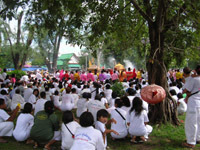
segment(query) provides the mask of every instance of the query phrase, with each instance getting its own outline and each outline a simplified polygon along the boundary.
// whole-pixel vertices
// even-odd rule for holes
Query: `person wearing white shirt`
[[[197,65],[196,69],[195,70],[197,74],[192,78],[191,78],[190,82],[186,82],[185,87],[184,93],[186,93],[189,98],[188,99],[186,116],[185,123],[185,132],[187,140],[187,142],[182,144],[184,145],[182,146],[193,148],[195,147],[197,141],[200,141],[200,131],[199,133],[200,127],[200,65]]]
[[[143,109],[142,105],[142,101],[139,97],[135,97],[133,101],[133,105],[132,106],[129,113],[127,115],[127,123],[129,126],[129,134],[133,136],[132,137],[131,142],[135,143],[136,141],[136,136],[140,136],[140,137],[142,141],[146,141],[148,139],[148,135],[151,133],[153,128],[149,125],[146,124],[150,121],[149,120],[147,114],[147,112]]]
[[[24,98],[25,102],[28,102],[28,100],[32,93],[33,93],[32,84],[28,84],[28,86],[27,84],[28,88],[24,90]]]
[[[14,128],[13,134],[14,138],[18,141],[23,141],[27,140],[30,136],[30,132],[34,122],[34,118],[31,114],[32,110],[32,104],[28,103],[27,102],[24,106],[24,108],[21,114],[18,116],[15,129]]]
[[[74,108],[76,109],[77,108],[77,104],[79,97],[77,93],[76,92],[76,88],[73,88],[71,89],[72,93],[73,94],[71,94],[74,99]]]
[[[104,150],[104,145],[103,138],[101,132],[96,129],[92,126],[94,124],[94,120],[93,115],[89,112],[84,112],[80,117],[80,123],[81,127],[77,128],[76,133],[75,131],[75,136],[73,144],[70,150],[79,150],[77,149],[84,150]]]
[[[121,108],[123,104],[122,100],[120,100],[119,98],[115,100],[115,105],[116,109],[112,110],[111,113],[111,119],[112,119],[116,120],[116,124],[112,123],[111,125],[111,129],[112,129],[119,133],[119,135],[112,133],[111,134],[112,138],[115,139],[120,139],[125,138],[128,134],[128,132],[126,122],[126,118],[127,112],[125,110],[121,109]]]
[[[87,111],[87,106],[89,102],[91,97],[91,93],[84,92],[82,95],[82,98],[78,100],[77,104],[77,108],[76,113],[77,117],[80,117],[83,112]]]
[[[106,89],[104,91],[105,96],[107,100],[110,100],[112,97],[112,92],[113,92],[111,88],[110,90],[110,84],[106,84]]]
[[[123,96],[121,99],[123,103],[123,105],[124,106],[120,107],[128,113],[131,108],[131,104],[128,97],[127,96]]]
[[[44,91],[40,93],[40,97],[42,97],[36,101],[38,102],[36,102],[35,106],[34,117],[37,113],[38,112],[44,110],[44,106],[47,101],[46,98],[46,94]]]
[[[33,108],[35,108],[36,101],[39,95],[39,90],[38,89],[34,89],[32,94],[31,95],[28,100],[28,102],[32,104]]]
[[[68,86],[65,91],[66,91],[66,95],[65,93],[62,97],[62,102],[60,108],[62,111],[71,110],[74,108],[74,99],[71,94],[70,95],[71,90]]]
[[[54,106],[58,109],[60,109],[60,105],[61,105],[59,93],[57,90],[54,92],[53,99]]]
[[[87,106],[88,111],[92,113],[94,120],[95,121],[96,121],[96,117],[97,111],[101,109],[105,109],[105,108],[104,104],[100,101],[101,99],[100,95],[98,93],[95,98],[95,100],[90,100]]]
[[[61,144],[61,149],[64,150],[69,150],[71,147],[73,143],[74,139],[74,135],[76,131],[80,126],[75,120],[74,122],[73,113],[70,111],[67,111],[63,112],[62,122],[63,121],[61,128],[61,135],[62,139]]]
[[[182,95],[182,93],[178,93],[177,98],[178,96],[178,108],[177,106],[178,115],[183,115],[187,110],[187,104],[186,104]]]
[[[15,93],[13,96],[11,103],[11,110],[13,110],[17,107],[16,106],[20,104],[20,105],[23,110],[23,107],[25,103],[24,98],[20,95],[20,91],[21,90],[17,89],[16,88]]]
[[[0,99],[0,143],[7,143],[7,141],[2,138],[5,136],[12,136],[14,125],[14,123],[13,122],[16,117],[19,110],[19,106],[16,107],[13,111],[11,115],[12,116],[8,115],[8,113],[3,109],[6,109],[6,105],[4,99]]]

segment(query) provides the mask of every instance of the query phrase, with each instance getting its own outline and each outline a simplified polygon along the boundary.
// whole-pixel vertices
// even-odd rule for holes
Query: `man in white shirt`
[[[24,98],[25,102],[27,102],[33,92],[32,85],[30,82],[27,86],[28,86],[28,88],[24,90]]]
[[[35,108],[34,115],[38,114],[36,113],[43,110],[44,110],[44,105],[47,101],[46,98],[46,94],[44,91],[40,93],[40,96],[41,98],[37,100],[36,105],[35,103]]]

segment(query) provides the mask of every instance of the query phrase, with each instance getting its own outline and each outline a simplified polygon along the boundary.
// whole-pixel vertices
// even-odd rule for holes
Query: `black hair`
[[[76,91],[75,87],[74,89],[73,87],[71,90],[72,93],[75,93]]]
[[[45,86],[45,91],[49,91],[49,87],[47,86]]]
[[[110,84],[106,84],[106,89],[110,89],[111,85],[110,87]]]
[[[4,105],[5,101],[3,98],[0,98],[0,106],[3,105]]]
[[[5,91],[3,88],[3,91],[2,89],[0,93],[3,95],[7,95],[6,89]]]
[[[190,71],[189,67],[185,67],[183,70],[183,73],[188,74],[186,75],[190,74],[191,70]]]
[[[129,87],[133,86],[134,84],[135,83],[131,82],[129,83]]]
[[[20,94],[20,89],[16,89],[15,92],[16,94]]]
[[[46,98],[46,94],[43,90],[40,94],[40,97],[44,99]]]
[[[131,106],[129,98],[127,96],[123,96],[122,98],[121,96],[121,99],[123,103],[124,106],[126,107],[130,107]]]
[[[54,95],[59,95],[59,92],[56,90],[54,93]]]
[[[198,65],[197,66],[195,70],[198,75],[200,75],[200,64]]]
[[[140,115],[143,109],[144,109],[142,105],[142,101],[139,97],[135,97],[132,102],[132,106],[130,110],[130,114],[133,110],[135,111],[135,115],[138,116]]]
[[[117,98],[117,93],[113,91],[112,93],[112,97],[113,99]]]
[[[95,100],[99,100],[100,102],[101,98],[100,94],[96,94],[95,99]]]
[[[184,98],[183,97],[182,93],[178,93],[177,95],[178,99]]]
[[[71,88],[69,87],[68,87],[65,89],[67,94],[69,94],[71,92]]]
[[[80,125],[83,127],[88,127],[93,125],[94,124],[94,120],[93,116],[91,112],[83,112],[80,117]]]
[[[134,96],[136,93],[136,91],[131,88],[128,88],[128,91],[127,91],[129,95]]]
[[[91,98],[91,93],[85,92],[82,94],[82,97],[87,99]]]
[[[123,103],[121,99],[117,98],[116,100],[115,98],[115,106],[116,104],[118,108],[121,108],[123,105]]]
[[[38,92],[36,96],[37,98],[39,94],[39,90],[38,89],[34,89],[33,91],[33,95],[36,91]]]
[[[46,113],[49,115],[51,115],[54,111],[54,105],[52,101],[47,101],[45,104],[44,108]]]
[[[31,113],[32,111],[32,104],[27,102],[26,104],[25,102],[24,108],[22,112],[23,113]]]
[[[73,113],[70,111],[66,111],[64,112],[63,113],[62,120],[64,124],[65,124],[69,123],[73,121]]]
[[[104,109],[100,109],[97,113],[97,121],[100,117],[104,117],[108,118],[109,116],[108,112],[106,112],[108,111]]]
[[[173,95],[177,95],[176,91],[173,89],[171,91],[170,89],[170,93],[173,97]]]

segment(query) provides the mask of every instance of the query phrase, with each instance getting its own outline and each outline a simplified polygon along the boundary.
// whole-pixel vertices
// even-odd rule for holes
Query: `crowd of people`
[[[57,141],[61,141],[61,149],[65,150],[68,149],[75,150],[79,149],[102,150],[108,148],[107,139],[107,134],[111,135],[112,140],[119,140],[131,136],[130,142],[135,143],[142,143],[148,140],[148,135],[152,132],[153,128],[148,123],[149,104],[142,99],[140,92],[142,88],[148,86],[148,74],[142,70],[136,72],[135,69],[128,68],[128,71],[106,70],[90,72],[82,71],[73,71],[69,72],[63,70],[50,74],[46,71],[29,72],[20,79],[16,79],[14,74],[9,77],[5,68],[0,76],[0,143],[6,143],[5,136],[13,136],[18,141],[26,141],[26,144],[33,144],[36,149],[40,143],[44,144],[44,149],[51,149],[51,146]],[[186,112],[185,130],[186,134],[187,142],[182,145],[193,148],[197,142],[200,142],[200,66],[197,66],[196,70],[193,72],[187,67],[180,72],[180,70],[170,70],[167,74],[169,89],[170,93],[177,105],[178,114],[181,115]],[[120,95],[116,91],[112,90],[112,86],[117,82],[121,82],[124,95]],[[61,121],[54,111],[62,111],[62,119]],[[13,123],[16,118],[16,124]],[[108,128],[107,124],[111,126]]]

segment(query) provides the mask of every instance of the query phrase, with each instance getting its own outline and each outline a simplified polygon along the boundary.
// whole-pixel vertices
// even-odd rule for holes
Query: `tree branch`
[[[15,44],[19,44],[20,43],[21,29],[21,22],[23,14],[23,10],[19,15],[18,19],[18,23],[17,36],[17,43]]]
[[[131,0],[131,2],[136,9],[137,9],[144,19],[148,21],[149,23],[153,23],[152,17],[151,19],[139,6],[135,1],[136,0]]]

